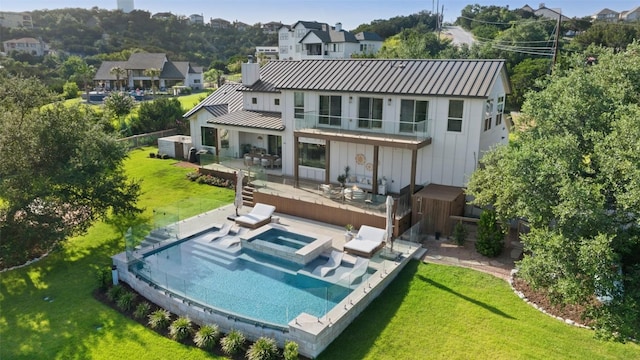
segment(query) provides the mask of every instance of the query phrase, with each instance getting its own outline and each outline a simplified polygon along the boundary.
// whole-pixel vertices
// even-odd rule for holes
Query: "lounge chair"
[[[352,269],[346,273],[341,276],[338,283],[346,283],[349,285],[351,285],[365,274],[366,274],[368,268],[369,260],[361,257],[357,257],[356,261]]]
[[[366,257],[370,257],[377,251],[384,247],[384,239],[386,235],[386,230],[364,225],[362,225],[354,238],[348,242],[344,244],[344,250],[355,255]]]
[[[232,224],[227,222],[225,222],[218,231],[211,235],[208,239],[210,242],[225,236],[229,234]]]
[[[235,221],[238,225],[254,229],[266,224],[270,222],[272,214],[275,210],[275,206],[259,203],[257,203],[253,208],[249,214],[243,215],[235,219]]]
[[[332,250],[331,254],[328,260],[325,264],[318,265],[313,271],[312,273],[316,275],[320,275],[321,277],[325,277],[328,273],[334,270],[339,267],[342,261],[343,252]]]

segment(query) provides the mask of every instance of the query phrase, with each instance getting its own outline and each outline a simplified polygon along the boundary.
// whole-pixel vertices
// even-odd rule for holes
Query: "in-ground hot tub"
[[[266,225],[258,229],[249,232],[245,235],[241,237],[242,248],[252,250],[304,265],[308,264],[319,256],[323,252],[331,247],[331,237],[306,233],[298,229],[294,232],[288,230],[282,226],[274,225]]]

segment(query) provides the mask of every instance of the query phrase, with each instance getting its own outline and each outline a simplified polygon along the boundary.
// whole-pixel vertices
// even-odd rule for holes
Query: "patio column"
[[[413,149],[412,151],[411,164],[411,169],[410,190],[410,197],[414,194],[415,190],[415,184],[417,161],[417,149]]]
[[[294,187],[298,188],[299,186],[299,138],[298,136],[294,134],[294,183]]]
[[[374,144],[373,157],[372,188],[373,195],[377,195],[378,193],[378,172],[379,150],[379,146]]]

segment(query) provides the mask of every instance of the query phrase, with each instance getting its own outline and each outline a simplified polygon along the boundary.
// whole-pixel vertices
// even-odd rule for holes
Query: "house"
[[[49,51],[48,45],[42,41],[34,38],[28,37],[8,40],[3,42],[3,47],[5,54],[14,51],[28,53],[35,56],[42,56],[46,55]]]
[[[204,19],[203,15],[197,14],[193,14],[189,16],[189,23],[192,24],[199,24],[203,25],[204,23]]]
[[[176,16],[170,12],[159,12],[154,14],[150,17],[153,19],[160,20],[169,20],[173,18],[176,18]]]
[[[277,60],[278,58],[278,49],[280,49],[276,46],[257,46],[256,49],[255,55],[256,59],[263,57],[268,60]]]
[[[231,25],[232,24],[228,21],[224,19],[218,18],[214,18],[216,19],[210,19],[210,25],[212,29],[225,29],[230,27]]]
[[[620,19],[623,21],[628,22],[632,22],[639,21],[640,19],[640,6],[639,6],[627,11],[623,11],[620,15]]]
[[[619,13],[613,10],[606,8],[605,8],[591,16],[592,20],[596,21],[617,22],[619,18]]]
[[[429,184],[464,187],[482,155],[494,145],[507,142],[509,129],[503,115],[505,100],[510,88],[503,60],[407,60],[345,59],[331,60],[270,61],[261,68],[255,63],[242,64],[242,84],[225,85],[183,116],[189,120],[193,144],[196,148],[215,147],[215,152],[224,157],[241,158],[252,150],[280,157],[281,175],[294,178],[295,184],[304,179],[326,184],[335,183],[347,165],[351,170],[351,182],[375,194],[407,192],[413,194],[418,185]]]
[[[251,25],[238,21],[234,21],[233,26],[234,27],[238,30],[240,31],[244,31],[250,28],[251,26]]]
[[[117,88],[117,79],[115,75],[111,73],[111,69],[115,67],[119,67],[126,70],[126,75],[122,81],[125,87],[130,88],[135,88],[148,89],[152,88],[151,77],[145,74],[146,70],[154,68],[160,70],[160,74],[159,78],[152,79],[157,87],[159,79],[159,88],[167,88],[178,85],[188,86],[194,89],[202,89],[203,85],[203,74],[202,67],[195,66],[188,62],[180,61],[169,61],[164,53],[133,53],[127,61],[104,61],[98,69],[94,78],[95,82],[106,88],[113,89]]]
[[[0,12],[0,26],[7,28],[33,28],[33,23],[32,16],[28,13],[3,12]]]
[[[380,37],[372,33],[364,33],[358,34],[362,41],[355,35],[343,29],[341,23],[338,23],[333,27],[325,23],[312,22],[308,21],[299,21],[291,26],[284,25],[278,29],[278,46],[281,59],[297,60],[306,59],[341,59],[350,58],[353,54],[374,53],[378,51],[382,45],[383,41]]]
[[[548,8],[541,3],[539,8],[535,9],[528,5],[523,6],[520,10],[527,12],[532,13],[537,16],[549,19],[557,19],[560,17],[560,21],[565,21],[569,20],[569,17],[562,15],[562,10],[559,8],[553,8],[555,9]]]
[[[261,27],[263,31],[263,33],[270,34],[275,34],[282,25],[282,23],[280,22],[269,22],[261,25]]]

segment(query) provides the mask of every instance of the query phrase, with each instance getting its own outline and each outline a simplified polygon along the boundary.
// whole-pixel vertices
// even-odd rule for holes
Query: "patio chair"
[[[249,214],[243,215],[235,219],[235,221],[238,225],[254,229],[266,224],[271,221],[271,217],[275,210],[275,206],[265,204],[261,203],[257,203],[253,208]]]
[[[342,275],[338,281],[338,283],[346,283],[351,286],[355,281],[362,277],[366,273],[368,268],[369,260],[361,257],[357,257],[357,258],[352,269],[346,273]]]
[[[386,231],[383,229],[373,227],[365,225],[362,225],[354,238],[348,242],[344,244],[344,250],[355,255],[366,257],[371,257],[377,251],[384,247],[384,239],[386,235]]]
[[[331,254],[328,260],[325,264],[318,265],[313,271],[312,273],[316,275],[320,275],[321,277],[325,277],[328,273],[334,270],[340,266],[344,253],[340,251],[332,250]]]
[[[217,232],[211,235],[208,239],[209,243],[210,242],[223,237],[229,234],[232,224],[228,222],[225,222]]]

